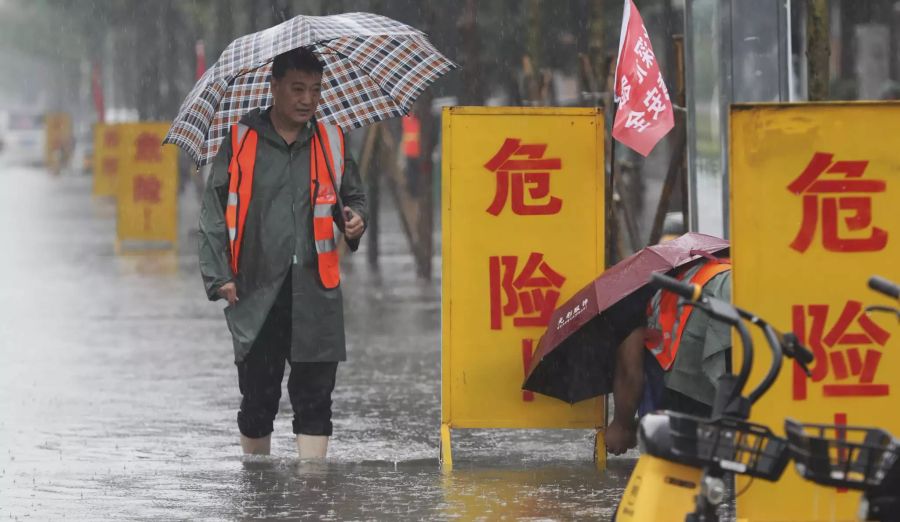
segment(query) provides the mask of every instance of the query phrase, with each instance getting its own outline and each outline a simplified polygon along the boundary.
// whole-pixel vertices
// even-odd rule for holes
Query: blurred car
[[[45,127],[43,114],[35,112],[10,110],[6,112],[0,112],[0,139],[3,143],[2,154],[7,161],[17,163],[35,165],[39,165],[44,162],[45,154]]]

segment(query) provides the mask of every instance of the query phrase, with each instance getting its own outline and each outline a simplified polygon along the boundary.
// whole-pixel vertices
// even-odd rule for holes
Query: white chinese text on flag
[[[615,93],[618,107],[613,127],[613,137],[646,157],[655,146],[674,126],[674,116],[672,104],[650,41],[649,36],[633,0],[625,0],[623,19],[615,77]]]

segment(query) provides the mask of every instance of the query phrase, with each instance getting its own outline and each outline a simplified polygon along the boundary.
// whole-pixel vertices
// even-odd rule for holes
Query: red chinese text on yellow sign
[[[520,390],[535,347],[557,305],[601,273],[604,267],[603,115],[594,109],[538,109],[462,107],[445,110],[443,118],[443,283],[442,422],[447,428],[599,428],[604,420],[603,399],[590,400],[571,406],[561,401]]]
[[[136,123],[123,125],[118,135],[121,142],[121,151],[118,164],[119,168],[117,226],[119,245],[126,249],[149,247],[161,247],[174,248],[177,240],[177,153],[174,147],[162,147],[161,143],[168,129],[168,125],[164,123]]]
[[[794,331],[816,356],[810,379],[788,362],[774,388],[754,408],[753,419],[781,432],[785,416],[806,422],[878,426],[900,435],[900,417],[884,413],[900,410],[900,388],[892,385],[900,371],[900,334],[895,318],[863,313],[864,306],[886,301],[866,287],[868,276],[878,274],[900,281],[900,205],[900,165],[892,141],[873,138],[873,132],[891,137],[900,131],[900,104],[876,103],[735,106],[731,113],[731,205],[735,303],[771,321],[777,328]],[[788,469],[778,484],[756,480],[737,501],[738,517],[753,520],[854,520],[860,495],[822,487],[803,481],[793,469]],[[760,349],[751,383],[761,379],[769,361],[763,339],[757,335],[754,342]]]
[[[116,180],[119,174],[120,166],[120,159],[123,142],[121,134],[125,126],[117,124],[97,124],[94,128],[94,146],[92,163],[93,177],[93,195],[98,196],[116,196],[117,190]]]

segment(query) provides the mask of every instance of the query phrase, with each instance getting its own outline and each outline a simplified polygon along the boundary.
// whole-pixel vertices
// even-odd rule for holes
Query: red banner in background
[[[92,68],[92,90],[93,100],[97,116],[97,123],[105,123],[105,108],[101,70],[99,63],[94,62]]]
[[[195,81],[199,81],[200,79],[206,71],[206,63],[205,46],[203,40],[198,40],[195,44],[196,70],[195,68]]]
[[[674,112],[667,88],[663,80],[646,28],[633,0],[625,0],[625,4],[615,78],[615,93],[618,106],[613,128],[613,137],[622,143],[646,157],[655,146],[674,127]]]

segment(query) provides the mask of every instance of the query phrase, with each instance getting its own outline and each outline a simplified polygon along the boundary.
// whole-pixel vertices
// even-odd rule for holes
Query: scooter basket
[[[684,462],[691,462],[695,465],[716,466],[722,470],[772,481],[779,479],[789,460],[786,440],[775,435],[767,427],[730,418],[709,419],[668,412],[672,439],[672,453]]]
[[[886,486],[888,482],[898,482],[894,486],[900,488],[900,442],[883,429],[825,424],[804,424],[786,418],[785,427],[791,453],[799,473],[806,479],[823,485],[858,490],[871,490]]]

